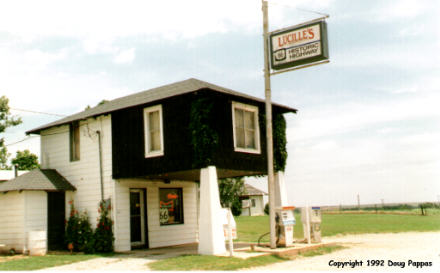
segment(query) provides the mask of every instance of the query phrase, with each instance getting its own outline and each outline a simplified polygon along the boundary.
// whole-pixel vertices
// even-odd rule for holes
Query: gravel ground
[[[356,270],[381,271],[413,271],[426,272],[426,270],[433,272],[440,272],[440,232],[407,232],[405,233],[367,234],[325,237],[323,242],[335,242],[348,248],[323,255],[311,257],[300,257],[294,260],[283,262],[262,267],[251,268],[246,270],[259,271],[305,271],[309,270],[326,271],[331,271],[354,270],[347,265],[343,269],[328,265],[331,260],[338,262],[363,261],[363,266],[353,268]],[[161,258],[169,257],[174,254],[156,255],[149,255],[147,256],[140,254],[123,255],[119,255],[115,257],[99,258],[63,266],[44,269],[44,271],[62,271],[83,270],[92,271],[96,270],[103,271],[144,271],[149,270],[148,263]],[[421,269],[408,264],[409,259],[415,262],[431,262],[433,266],[425,266]],[[367,267],[367,260],[384,260],[384,266],[380,267]],[[388,265],[389,261],[404,263],[405,267],[401,268],[399,265],[391,266]]]
[[[306,271],[310,270],[323,271],[361,270],[376,271],[393,271],[398,272],[402,271],[435,272],[440,272],[440,232],[407,232],[403,233],[367,234],[325,237],[324,242],[335,242],[348,248],[327,254],[313,257],[300,257],[294,260],[270,265],[262,267],[251,268],[250,270],[258,271],[262,270],[267,271]],[[338,262],[363,261],[362,266],[358,266],[353,269],[345,264],[344,268],[328,265],[331,260]],[[431,262],[432,266],[415,267],[414,265],[409,265],[409,260],[416,262]],[[367,266],[367,260],[384,260],[383,266]],[[389,265],[389,261],[404,263],[405,268],[401,268],[397,263],[392,266]]]

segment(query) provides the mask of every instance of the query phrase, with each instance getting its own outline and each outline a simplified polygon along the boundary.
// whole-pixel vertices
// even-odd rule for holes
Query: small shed
[[[241,216],[259,216],[264,215],[264,202],[263,197],[268,194],[267,193],[256,188],[248,184],[245,184],[245,193],[240,196],[240,199],[242,203],[242,211]]]
[[[0,183],[0,244],[5,245],[2,250],[8,250],[13,249],[18,253],[26,253],[29,249],[29,242],[33,239],[28,237],[30,233],[36,231],[45,231],[46,238],[39,238],[46,241],[45,243],[46,249],[53,250],[58,249],[64,244],[65,200],[65,191],[74,191],[75,187],[71,185],[68,181],[55,170],[51,169],[35,169],[13,179]]]

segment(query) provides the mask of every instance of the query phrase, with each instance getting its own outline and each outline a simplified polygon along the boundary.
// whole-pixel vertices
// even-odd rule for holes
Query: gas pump
[[[321,224],[322,220],[321,215],[321,211],[320,207],[305,207],[307,208],[302,208],[301,213],[301,218],[303,225],[304,234],[305,238],[309,238],[309,234],[312,243],[320,243],[321,241]]]
[[[276,209],[276,227],[278,240],[277,241],[277,245],[280,246],[288,247],[293,245],[293,235],[295,222],[294,213],[294,209],[293,205],[288,207],[281,207]]]

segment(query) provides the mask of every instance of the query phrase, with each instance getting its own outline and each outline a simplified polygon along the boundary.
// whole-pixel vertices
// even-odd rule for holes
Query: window
[[[234,147],[235,151],[241,152],[256,153],[260,153],[259,129],[258,116],[258,107],[235,102],[233,102],[232,105],[233,125],[234,143]]]
[[[159,218],[161,226],[166,225],[179,224],[183,224],[183,209],[182,188],[159,188]]]
[[[256,200],[255,199],[251,199],[252,207],[256,207]]]
[[[163,143],[162,113],[162,106],[160,105],[150,107],[144,109],[144,129],[145,137],[144,135],[145,141],[145,157],[149,157],[160,156],[164,154]]]
[[[71,123],[69,128],[70,142],[70,161],[78,161],[80,158],[80,129],[79,122],[77,121],[72,123]]]

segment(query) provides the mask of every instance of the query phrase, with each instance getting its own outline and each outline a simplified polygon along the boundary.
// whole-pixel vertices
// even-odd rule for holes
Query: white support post
[[[214,255],[223,254],[226,252],[222,218],[218,216],[221,215],[221,209],[217,177],[216,166],[209,166],[200,170],[200,209],[199,232],[199,240],[198,253],[205,255]]]
[[[285,184],[284,173],[285,172],[279,171],[275,173],[274,181],[275,179],[275,204],[276,208],[286,206],[288,206],[288,202]]]

